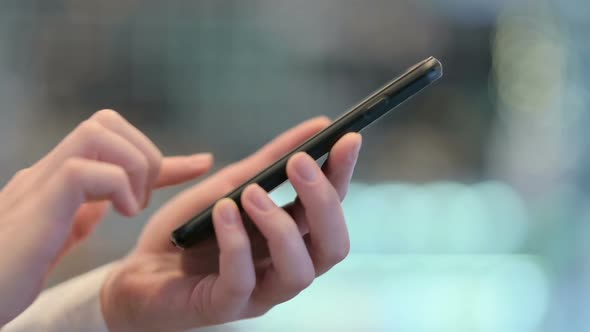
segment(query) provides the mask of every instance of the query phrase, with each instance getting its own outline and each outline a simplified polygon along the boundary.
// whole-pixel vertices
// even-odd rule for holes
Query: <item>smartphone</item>
[[[287,180],[286,167],[289,158],[299,152],[305,152],[316,160],[328,153],[333,145],[344,135],[350,132],[358,132],[396,107],[435,81],[442,77],[442,64],[432,56],[413,66],[400,76],[385,85],[336,120],[330,125],[291,151],[262,171],[225,196],[232,199],[238,206],[242,213],[241,194],[248,185],[256,183],[268,192],[274,189]],[[212,220],[213,205],[192,218],[172,233],[171,240],[174,245],[182,249],[190,247],[199,242],[214,236],[214,230]]]

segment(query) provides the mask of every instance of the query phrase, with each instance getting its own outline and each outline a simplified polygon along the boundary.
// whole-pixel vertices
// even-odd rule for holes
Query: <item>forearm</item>
[[[113,264],[109,264],[72,279],[43,292],[39,297],[29,308],[16,318],[0,329],[3,332],[47,331],[45,332],[77,331],[108,332],[101,310],[99,294],[104,280],[109,271],[113,268]]]

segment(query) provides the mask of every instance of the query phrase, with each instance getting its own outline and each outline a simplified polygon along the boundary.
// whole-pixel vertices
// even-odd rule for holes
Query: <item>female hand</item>
[[[304,123],[282,135],[253,155],[222,170],[200,184],[180,194],[159,210],[147,225],[135,249],[111,272],[102,289],[101,304],[106,323],[111,331],[178,331],[262,315],[276,305],[292,298],[345,257],[349,250],[349,239],[341,206],[356,162],[361,142],[360,134],[349,134],[340,139],[332,149],[326,165],[321,169],[309,155],[301,153],[291,157],[287,167],[288,176],[299,196],[294,202],[283,208],[276,206],[262,189],[254,184],[243,192],[242,201],[246,213],[240,217],[235,203],[227,199],[220,200],[215,206],[213,216],[216,238],[197,245],[189,250],[182,251],[171,245],[169,237],[174,229],[243,182],[329,124],[329,119],[319,118]]]
[[[0,193],[0,241],[5,249],[0,258],[0,326],[11,320],[30,305],[40,292],[45,278],[53,265],[73,246],[88,236],[105,214],[110,203],[122,216],[134,216],[147,206],[152,189],[180,183],[194,178],[206,172],[211,166],[212,161],[209,153],[185,157],[163,158],[161,153],[149,139],[114,111],[104,110],[97,113],[81,124],[47,155],[32,166],[17,173]]]

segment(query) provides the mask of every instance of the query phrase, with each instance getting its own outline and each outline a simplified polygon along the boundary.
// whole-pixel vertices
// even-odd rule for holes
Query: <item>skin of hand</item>
[[[205,173],[212,165],[211,154],[204,154],[164,158],[152,142],[113,110],[104,110],[96,113],[77,127],[48,154],[34,165],[17,173],[0,192],[0,240],[8,249],[0,257],[0,326],[10,321],[30,305],[41,291],[45,278],[52,268],[68,250],[87,237],[104,216],[110,204],[123,216],[134,216],[147,206],[152,189],[184,182]]]
[[[298,195],[294,202],[282,208],[275,205],[264,190],[257,185],[251,185],[244,192],[241,200],[246,212],[241,216],[234,201],[220,198],[271,163],[329,124],[329,120],[323,117],[310,120],[286,132],[254,154],[239,162],[231,165],[172,199],[155,214],[145,228],[136,248],[111,271],[104,284],[101,293],[101,303],[104,316],[110,331],[178,331],[260,316],[278,304],[291,299],[311,284],[313,280],[345,258],[349,251],[349,238],[341,205],[349,184],[361,145],[361,136],[356,133],[347,134],[333,146],[327,161],[321,169],[313,159],[303,152],[295,155],[288,161],[287,174]],[[216,201],[213,216],[216,238],[203,242],[183,252],[170,243],[170,233],[184,222]]]

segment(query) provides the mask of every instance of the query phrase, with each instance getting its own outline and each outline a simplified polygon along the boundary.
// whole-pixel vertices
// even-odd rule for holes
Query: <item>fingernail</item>
[[[267,193],[258,185],[252,185],[250,190],[251,192],[249,196],[249,200],[253,203],[256,208],[262,211],[267,211],[271,210],[274,206],[274,202],[270,199]]]
[[[294,159],[294,167],[296,172],[303,180],[308,182],[312,182],[316,179],[318,168],[314,161],[313,164],[309,159],[302,156],[300,156]]]
[[[224,199],[218,204],[220,204],[221,216],[223,223],[227,225],[232,225],[237,223],[238,219],[238,215],[236,211],[236,209],[233,202],[229,199]]]

